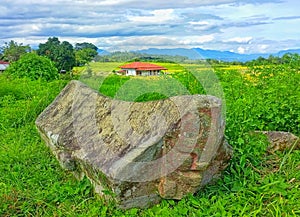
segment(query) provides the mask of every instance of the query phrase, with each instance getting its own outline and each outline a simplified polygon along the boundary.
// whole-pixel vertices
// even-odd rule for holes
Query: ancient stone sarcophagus
[[[106,198],[115,200],[121,208],[146,207],[159,202],[161,198],[174,199],[180,199],[189,193],[194,193],[214,178],[219,176],[221,171],[226,167],[233,151],[224,139],[224,130],[225,124],[221,112],[221,102],[217,97],[202,95],[191,95],[171,97],[164,100],[145,102],[129,102],[112,99],[104,96],[78,81],[71,81],[62,91],[59,95],[40,115],[36,121],[36,125],[41,135],[58,159],[62,167],[73,172],[79,178],[86,175],[95,187],[95,192]]]

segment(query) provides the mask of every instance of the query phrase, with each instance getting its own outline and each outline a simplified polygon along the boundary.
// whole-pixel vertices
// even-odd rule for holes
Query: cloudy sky
[[[72,43],[81,42],[90,42],[102,49],[111,51],[118,50],[135,50],[149,48],[173,48],[182,47],[186,48],[199,47],[205,49],[227,50],[242,53],[260,53],[275,52],[285,49],[300,48],[300,0],[175,0],[171,1],[119,0],[1,0],[0,9],[0,44],[13,40],[20,43],[36,46],[47,41],[48,37],[57,36],[61,41],[65,40]]]

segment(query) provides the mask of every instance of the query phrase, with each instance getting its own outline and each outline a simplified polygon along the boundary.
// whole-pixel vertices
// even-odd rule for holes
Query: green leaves
[[[70,43],[66,41],[60,42],[58,38],[54,37],[50,37],[47,42],[43,44],[39,44],[39,48],[37,51],[38,54],[42,56],[46,56],[47,57],[54,62],[56,67],[59,71],[63,70],[70,71],[75,65],[75,56],[73,47]]]
[[[8,60],[10,62],[14,62],[20,59],[21,56],[26,53],[30,51],[31,50],[29,45],[17,44],[19,43],[15,42],[13,40],[8,43],[5,43],[5,45],[3,49],[3,55],[4,59]]]
[[[58,72],[54,65],[49,59],[45,57],[39,56],[33,53],[27,53],[22,56],[18,61],[11,64],[5,72],[16,77],[22,78],[26,77],[31,79],[32,80],[36,80],[40,79],[48,81],[50,81],[58,78]]]
[[[98,53],[97,52],[96,50],[89,48],[85,48],[83,49],[77,50],[75,51],[76,65],[78,66],[82,66],[92,61],[94,57],[96,57]]]
[[[241,73],[237,70],[226,70],[218,69],[217,73],[222,83],[226,98],[227,114],[227,135],[234,136],[230,138],[237,138],[239,133],[255,130],[275,130],[288,131],[299,135],[300,115],[299,113],[300,109],[300,74],[289,65],[267,65],[263,66],[256,66],[251,68],[247,71]]]

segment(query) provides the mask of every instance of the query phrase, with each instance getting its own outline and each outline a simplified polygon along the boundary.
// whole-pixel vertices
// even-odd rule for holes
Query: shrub
[[[24,55],[19,59],[19,60],[11,64],[6,71],[7,73],[16,77],[27,77],[31,79],[31,80],[35,80],[42,79],[48,81],[53,80],[58,78],[58,71],[57,69],[52,62],[52,61],[45,57],[39,56],[36,54],[32,53],[28,53]]]

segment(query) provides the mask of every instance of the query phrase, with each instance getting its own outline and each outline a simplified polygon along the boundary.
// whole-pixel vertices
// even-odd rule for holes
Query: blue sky
[[[176,48],[180,47],[187,48],[199,47],[205,49],[226,50],[241,53],[263,53],[276,52],[280,50],[300,48],[300,0],[182,0],[164,1],[124,0],[1,0],[0,11],[0,45],[13,39],[17,42],[34,46],[47,41],[48,37],[57,36],[61,41],[66,40],[72,43],[81,42],[90,42],[102,49],[111,51],[118,50],[134,50],[150,48]]]

